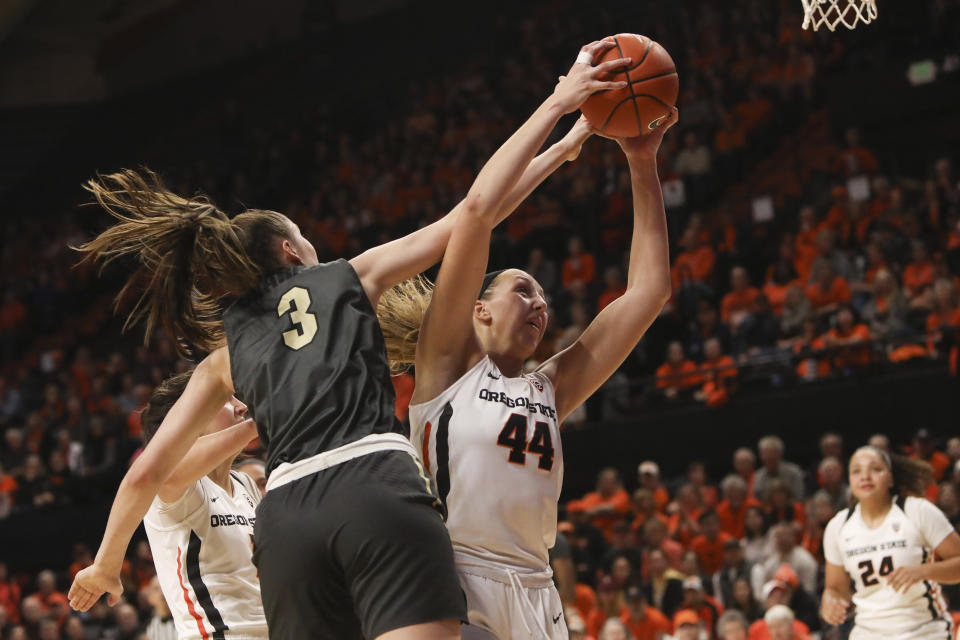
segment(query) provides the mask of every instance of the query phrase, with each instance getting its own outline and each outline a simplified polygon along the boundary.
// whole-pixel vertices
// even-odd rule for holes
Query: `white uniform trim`
[[[416,458],[417,454],[412,444],[402,435],[394,433],[372,434],[332,450],[322,452],[306,459],[291,463],[281,463],[270,474],[267,481],[266,490],[271,490],[307,476],[356,458],[381,451],[404,451]]]

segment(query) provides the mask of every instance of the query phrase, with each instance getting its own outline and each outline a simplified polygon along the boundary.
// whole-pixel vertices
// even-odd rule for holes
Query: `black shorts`
[[[271,639],[302,640],[309,638],[344,640],[359,638],[372,639],[388,631],[410,625],[446,619],[467,620],[465,597],[457,579],[450,540],[436,498],[428,489],[411,455],[400,451],[386,451],[363,456],[270,490],[256,510],[254,563],[259,573],[263,603]]]

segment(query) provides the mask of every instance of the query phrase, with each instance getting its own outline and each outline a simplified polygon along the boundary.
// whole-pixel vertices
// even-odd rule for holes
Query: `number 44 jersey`
[[[825,558],[829,563],[842,566],[853,581],[855,590],[852,600],[856,608],[855,631],[851,637],[875,637],[879,638],[926,637],[928,632],[947,639],[950,628],[950,618],[938,583],[922,580],[905,590],[896,591],[888,585],[888,575],[901,566],[913,566],[932,561],[934,550],[954,529],[940,510],[925,499],[913,497],[900,497],[895,500],[881,525],[872,529],[865,524],[860,514],[860,505],[839,511],[829,523],[825,531],[823,545]]]
[[[448,526],[457,562],[505,567],[522,574],[548,571],[548,550],[556,543],[557,505],[562,484],[563,461],[553,385],[547,376],[535,372],[511,379],[503,375],[487,355],[444,392],[428,402],[410,406],[411,439],[436,481],[438,492],[448,511]]]

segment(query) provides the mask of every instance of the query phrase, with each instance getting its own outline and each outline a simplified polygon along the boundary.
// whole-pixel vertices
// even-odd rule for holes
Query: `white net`
[[[849,29],[854,29],[860,22],[867,24],[877,17],[876,0],[801,0],[805,11],[803,29],[811,28],[815,31],[821,26],[826,26],[830,31],[834,31],[841,24]]]

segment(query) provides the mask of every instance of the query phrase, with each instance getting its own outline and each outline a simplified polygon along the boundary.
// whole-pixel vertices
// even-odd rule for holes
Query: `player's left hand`
[[[648,132],[635,137],[627,138],[614,137],[606,134],[596,129],[592,130],[594,134],[614,140],[619,144],[628,158],[636,157],[655,158],[666,131],[676,124],[679,119],[679,112],[677,108],[673,107],[670,114],[660,121],[658,126]]]
[[[888,585],[896,591],[906,591],[909,587],[918,582],[925,579],[926,565],[922,565],[905,566],[895,569],[887,578]]]

